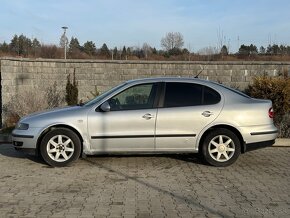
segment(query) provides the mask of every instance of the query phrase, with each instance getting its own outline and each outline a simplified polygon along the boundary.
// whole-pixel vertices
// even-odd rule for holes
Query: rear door
[[[212,122],[219,114],[222,108],[223,104],[221,100],[221,95],[217,92],[209,87],[194,83],[176,82],[165,82],[164,101],[163,106],[159,108],[156,123],[156,150],[165,150],[169,151],[180,150],[192,150],[195,148],[196,138],[203,128]]]

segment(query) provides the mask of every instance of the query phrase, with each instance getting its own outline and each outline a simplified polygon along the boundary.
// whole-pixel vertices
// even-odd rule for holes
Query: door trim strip
[[[102,136],[91,136],[91,139],[112,139],[129,138],[154,138],[154,137],[158,138],[175,137],[194,137],[197,135],[195,134],[161,134],[159,135],[155,135],[157,136],[151,135],[122,135]]]

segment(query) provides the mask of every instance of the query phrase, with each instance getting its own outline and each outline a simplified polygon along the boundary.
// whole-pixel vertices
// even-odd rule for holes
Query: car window
[[[176,83],[172,82],[174,83],[167,83],[166,86],[165,96],[164,103],[164,107],[175,107],[192,106],[201,105],[202,103],[202,86],[197,84],[187,83]]]
[[[205,105],[218,104],[216,103],[220,102],[221,98],[220,94],[214,90],[208,87],[204,86],[203,95],[203,104]]]
[[[153,108],[154,101],[156,93],[156,84],[140,84],[142,85],[137,85],[129,88],[113,97],[108,101],[110,105],[112,111],[128,110],[145,109]]]
[[[110,95],[117,90],[120,89],[126,85],[127,85],[127,83],[123,83],[123,84],[117,86],[107,91],[93,99],[83,104],[85,105],[82,106],[88,107],[94,105],[98,102],[102,100]]]
[[[208,87],[202,85],[191,83],[177,83],[171,82],[173,83],[168,83],[166,84],[166,88],[164,102],[164,107],[181,107],[190,106],[207,105],[214,104],[218,103],[221,99],[221,97],[219,93],[212,89]]]
[[[232,88],[222,84],[213,82],[211,80],[211,83],[218,85],[222,87],[235,93],[236,94],[237,94],[246,98],[252,98],[243,92],[239,90],[235,89]]]

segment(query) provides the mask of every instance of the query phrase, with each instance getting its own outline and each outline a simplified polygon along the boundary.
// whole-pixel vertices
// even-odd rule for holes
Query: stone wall
[[[43,93],[46,88],[56,82],[58,86],[65,90],[67,75],[75,72],[79,87],[79,97],[85,101],[93,96],[90,92],[95,90],[96,85],[100,93],[124,81],[138,78],[172,76],[193,77],[203,70],[199,78],[221,82],[226,85],[232,86],[244,90],[252,80],[254,76],[268,74],[266,75],[275,76],[281,73],[290,72],[290,62],[170,62],[148,61],[111,61],[89,60],[68,60],[30,59],[24,59],[2,58],[0,61],[0,65],[2,92],[2,105],[5,105],[10,100],[12,96],[24,90],[35,89],[39,91],[39,93]]]

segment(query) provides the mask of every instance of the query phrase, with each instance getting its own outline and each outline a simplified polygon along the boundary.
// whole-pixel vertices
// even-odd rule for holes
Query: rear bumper
[[[273,141],[277,138],[278,134],[278,131],[276,127],[272,124],[270,125],[264,125],[254,126],[240,127],[239,129],[243,137],[243,139],[245,142],[245,144],[263,144],[264,142],[268,142]]]
[[[244,150],[245,152],[250,151],[251,151],[267,147],[272,146],[275,142],[275,140],[269,140],[267,141],[252,143],[245,144]]]

